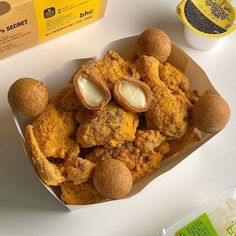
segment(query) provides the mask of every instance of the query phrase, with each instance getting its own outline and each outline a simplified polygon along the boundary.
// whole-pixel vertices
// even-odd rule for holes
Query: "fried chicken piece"
[[[76,185],[81,184],[81,183],[86,181],[93,176],[92,175],[92,174],[96,164],[95,164],[88,160],[77,157],[71,157],[64,163],[66,174],[67,172],[68,178],[69,180],[73,181],[73,184]]]
[[[189,80],[182,72],[172,65],[169,63],[167,62],[162,65],[161,63],[159,66],[159,74],[160,78],[171,91],[175,94],[179,94],[188,92],[190,88],[189,81]]]
[[[62,183],[61,188],[61,193],[62,191],[61,197],[62,201],[70,205],[82,205],[91,204],[103,201],[104,199],[104,197],[103,197],[96,191],[91,182],[84,182],[78,185],[74,185],[73,182],[69,182],[71,181]]]
[[[138,73],[132,63],[129,63],[126,61],[121,57],[114,51],[111,50],[107,52],[107,53],[102,59],[102,63],[99,64],[99,68],[104,77],[104,78],[108,85],[110,89],[112,89],[115,82],[121,78],[122,77],[131,77],[135,79],[140,79],[140,77]]]
[[[63,158],[73,156],[77,156],[80,150],[79,146],[72,137],[75,136],[77,128],[77,124],[74,119],[75,113],[74,111],[66,111],[57,107],[59,103],[63,97],[63,93],[59,93],[59,94],[52,98],[50,102],[46,108],[40,116],[35,119],[32,124],[33,128],[33,134],[39,146],[42,153],[47,157]]]
[[[186,96],[192,104],[193,105],[199,100],[200,96],[198,91],[196,90],[191,91],[193,90],[189,90],[186,94]]]
[[[182,96],[183,101],[185,101],[188,108],[191,108],[194,103],[198,100],[199,96],[197,91],[191,91],[190,89],[189,78],[182,73],[182,72],[172,65],[167,62],[162,65],[161,63],[159,66],[159,75],[160,79],[164,82],[168,89],[172,91],[173,94],[177,94],[178,96]]]
[[[77,142],[83,147],[92,147],[96,145],[103,145],[106,147],[118,147],[126,142],[131,141],[135,138],[136,129],[138,125],[138,118],[136,113],[127,112],[121,108],[113,104],[107,104],[103,111],[97,111],[93,113],[92,118],[80,126],[77,131]]]
[[[76,96],[74,88],[71,85],[65,92],[62,97],[58,102],[57,107],[60,108],[61,108],[67,111],[75,111],[81,108],[82,106],[79,102],[79,101]]]
[[[65,176],[64,176],[60,166],[59,166],[48,161],[44,154],[42,153],[36,140],[33,131],[33,126],[31,125],[27,125],[26,128],[25,138],[27,146],[32,156],[33,161],[35,165],[39,175],[45,184],[53,186],[56,186],[60,184],[66,180]]]
[[[97,164],[104,160],[109,159],[116,159],[126,164],[126,165],[131,171],[135,166],[135,161],[137,157],[139,154],[139,150],[133,146],[134,145],[130,142],[123,144],[121,147],[111,148],[98,147],[94,148],[94,150],[86,156],[86,160],[87,159]]]
[[[82,107],[79,109],[78,110],[75,116],[75,120],[81,125],[82,125],[89,122],[91,120],[96,116],[96,111],[90,110],[84,107]]]
[[[169,147],[168,143],[164,142],[153,152],[148,153],[150,154],[145,154],[139,155],[137,160],[136,161],[135,166],[131,171],[132,177],[133,175],[133,180],[136,181],[144,177],[149,175],[155,171],[157,169],[158,169],[161,162],[164,158],[165,154],[169,151]]]
[[[186,101],[183,97],[184,96],[174,95],[168,88],[163,81],[160,80],[159,75],[159,67],[160,63],[153,57],[143,56],[136,61],[136,67],[144,81],[148,84],[151,89],[153,93],[153,97],[151,105],[149,109],[145,114],[147,120],[147,124],[149,129],[156,129],[160,131],[162,135],[167,136],[168,139],[173,139],[180,138],[186,132],[187,128],[188,105]]]
[[[135,66],[135,64],[134,64],[137,59],[139,58],[136,51],[130,51],[132,52],[128,52],[126,55],[126,60]]]
[[[122,77],[131,77],[135,79],[140,79],[140,77],[133,63],[125,61],[119,54],[114,51],[111,50],[107,52],[107,53],[102,59],[95,61],[89,61],[82,64],[76,72],[75,74],[79,73],[80,71],[84,69],[89,70],[93,70],[95,74],[96,73],[101,73],[102,76],[104,80],[108,86],[110,90],[112,90],[114,83]],[[73,75],[72,80],[74,77]]]
[[[142,154],[147,154],[154,151],[165,139],[165,137],[161,135],[159,131],[157,130],[138,130],[136,134],[136,137],[134,141],[134,146],[138,148]]]
[[[91,70],[96,69],[94,70],[98,69],[99,70],[99,64],[102,63],[101,60],[90,60],[88,61],[84,62],[86,63],[81,64],[78,70],[76,71],[85,70]],[[96,72],[100,73],[100,71],[98,71]]]
[[[166,156],[166,158],[173,157],[171,156],[176,156],[187,147],[192,144],[201,140],[200,134],[196,132],[192,126],[189,126],[187,131],[180,139],[172,140],[168,141],[169,145],[170,145],[170,149]]]
[[[150,130],[148,131],[143,131],[137,135],[133,143],[131,142],[123,144],[121,147],[112,148],[108,148],[100,147],[94,148],[94,150],[86,156],[87,159],[98,164],[102,161],[108,159],[116,159],[121,161],[126,164],[126,165],[130,170],[134,180],[135,181],[146,176],[150,174],[158,168],[160,163],[166,154],[169,150],[169,144],[165,142],[163,144],[162,142],[164,138],[158,131],[151,132]],[[148,135],[148,133],[151,137],[147,138]],[[146,137],[148,142],[145,143]]]

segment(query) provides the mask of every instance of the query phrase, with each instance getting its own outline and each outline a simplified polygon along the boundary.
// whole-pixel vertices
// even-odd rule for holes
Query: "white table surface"
[[[155,236],[164,227],[172,224],[230,185],[236,185],[236,128],[235,124],[236,110],[236,33],[228,37],[213,51],[204,52],[195,50],[189,47],[183,39],[183,27],[176,17],[175,10],[178,0],[165,1],[157,0],[110,0],[107,7],[106,15],[102,20],[90,25],[0,61],[0,70],[1,74],[0,83],[0,128],[0,221],[0,235],[7,236],[49,236],[54,235],[111,236]],[[18,78],[25,76],[36,77],[48,71],[52,68],[73,58],[84,57],[94,55],[99,48],[112,40],[140,33],[145,29],[153,26],[160,27],[168,33],[172,40],[182,47],[205,71],[216,88],[231,105],[232,113],[231,120],[226,128],[202,147],[173,169],[155,180],[138,195],[128,200],[88,208],[73,212],[67,212],[39,182],[23,152],[19,136],[14,125],[6,97],[9,86]]]

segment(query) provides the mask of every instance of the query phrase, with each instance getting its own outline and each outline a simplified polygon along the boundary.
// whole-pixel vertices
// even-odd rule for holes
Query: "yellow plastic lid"
[[[232,0],[183,0],[177,7],[177,13],[180,20],[194,32],[204,37],[213,38],[218,38],[223,37],[228,34],[232,32],[236,29],[236,7],[231,6]]]

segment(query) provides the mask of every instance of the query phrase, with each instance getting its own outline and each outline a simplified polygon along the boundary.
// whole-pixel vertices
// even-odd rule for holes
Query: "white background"
[[[206,52],[198,51],[189,47],[183,39],[183,27],[176,17],[175,10],[178,0],[163,1],[159,0],[109,0],[105,17],[101,20],[95,23],[0,61],[0,146],[0,235],[7,236],[44,236],[59,235],[106,236],[155,236],[164,227],[172,224],[230,185],[236,185],[236,122],[236,33],[226,38],[216,49]],[[215,87],[230,104],[232,111],[231,120],[225,129],[206,144],[173,169],[155,180],[138,195],[126,201],[113,202],[105,205],[96,206],[73,212],[67,212],[41,185],[35,175],[27,159],[24,155],[19,136],[16,130],[7,101],[7,91],[9,87],[17,78],[25,76],[36,77],[45,73],[52,68],[73,58],[85,57],[95,55],[97,50],[110,41],[127,36],[138,34],[147,28],[155,26],[167,31],[173,41],[183,48],[205,71]]]

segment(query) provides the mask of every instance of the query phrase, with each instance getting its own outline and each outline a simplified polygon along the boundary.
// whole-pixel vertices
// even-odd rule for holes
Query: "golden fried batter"
[[[88,180],[92,175],[94,169],[96,165],[97,164],[92,163],[91,161],[87,160],[77,157],[70,157],[65,163],[65,170],[68,176],[68,179],[72,181],[74,185],[77,185]]]
[[[191,91],[193,90],[189,90],[186,94],[186,96],[192,104],[193,105],[194,104],[199,100],[200,96],[198,91],[196,90]]]
[[[88,180],[92,176],[93,170],[96,165],[88,160],[85,160],[76,156],[80,152],[78,152],[77,148],[71,150],[68,154],[68,158],[65,162],[58,165],[50,162],[40,149],[39,144],[36,139],[34,135],[33,125],[27,125],[26,130],[26,139],[27,145],[31,151],[33,158],[39,174],[46,184],[51,185],[57,185],[66,180],[72,180],[76,186],[77,185]]]
[[[116,159],[126,164],[130,171],[134,182],[149,175],[156,170],[164,159],[174,157],[189,145],[201,139],[191,125],[191,106],[200,98],[196,91],[190,91],[188,78],[180,71],[169,63],[160,64],[158,60],[151,56],[143,56],[138,59],[134,54],[129,61],[122,58],[114,51],[109,51],[101,60],[84,62],[79,68],[76,74],[82,70],[88,70],[100,75],[111,91],[115,82],[123,77],[131,77],[135,79],[140,79],[140,75],[145,83],[152,89],[153,99],[150,108],[142,115],[126,111],[118,106],[115,102],[111,102],[105,106],[103,110],[97,111],[87,110],[78,100],[73,86],[67,87],[50,99],[48,106],[32,123],[27,125],[25,135],[26,146],[31,153],[33,161],[40,177],[49,186],[61,186],[61,200],[67,204],[77,205],[97,203],[106,200],[95,189],[92,182],[92,175],[97,164],[107,159]],[[80,146],[82,147],[80,156]]]
[[[140,77],[135,68],[132,64],[127,62],[114,51],[108,51],[104,58],[102,58],[102,63],[99,64],[99,68],[104,77],[105,80],[110,88],[113,88],[114,83],[122,77],[131,77],[135,79],[140,79]]]
[[[134,145],[130,142],[122,145],[121,147],[111,148],[98,147],[94,148],[94,150],[86,156],[87,159],[97,164],[104,160],[109,159],[116,159],[126,164],[126,165],[130,170],[134,168],[135,166],[135,159],[137,158],[139,154],[139,150],[133,146]]]
[[[61,168],[55,164],[49,162],[45,156],[40,150],[39,146],[34,136],[33,130],[33,126],[31,125],[27,125],[26,128],[25,138],[27,146],[27,147],[31,153],[32,157],[32,158],[37,169],[38,173],[41,178],[47,185],[56,186],[65,181],[66,179],[62,172]]]
[[[84,148],[88,147],[92,147],[96,145],[103,145],[107,147],[118,147],[125,143],[125,142],[132,141],[135,137],[136,130],[138,125],[138,118],[135,113],[127,112],[121,108],[113,104],[107,104],[103,111],[98,111],[94,112],[92,118],[80,126],[77,131],[77,142]]]
[[[136,159],[135,167],[131,170],[131,173],[133,177],[134,181],[138,181],[137,180],[149,175],[150,174],[158,168],[165,154],[169,151],[169,147],[168,143],[164,142],[153,152],[151,152],[148,154],[142,154],[138,156],[138,159]]]
[[[170,63],[166,62],[164,65],[160,64],[159,67],[159,74],[160,78],[165,84],[174,94],[178,94],[179,96],[183,96],[183,100],[185,100],[188,107],[189,108],[191,108],[194,103],[198,100],[200,96],[199,97],[198,91],[194,90],[195,91],[190,90],[189,78],[185,76],[182,72],[172,65]]]
[[[88,121],[91,120],[95,115],[96,117],[96,111],[90,110],[84,107],[82,107],[79,109],[78,110],[76,114],[75,119],[80,125],[90,122]]]
[[[33,128],[33,133],[42,153],[47,157],[55,157],[64,158],[68,156],[77,156],[79,153],[79,146],[72,137],[75,136],[77,128],[77,124],[74,119],[75,113],[74,111],[66,111],[57,107],[63,96],[62,92],[60,94],[52,98],[49,104],[40,116],[36,118],[32,124]]]
[[[62,192],[61,196],[62,202],[63,200],[66,204],[73,205],[82,205],[91,204],[103,201],[104,199],[95,189],[92,184],[93,183],[88,182],[84,182],[78,185],[75,185],[71,182],[64,182],[61,186],[61,192]]]
[[[185,93],[190,90],[189,85],[189,79],[180,71],[175,67],[169,63],[167,62],[162,65],[161,63],[159,66],[159,74],[160,78],[170,90],[176,94],[181,94],[181,92]]]
[[[200,141],[200,134],[197,133],[194,129],[194,127],[190,126],[189,127],[186,133],[180,139],[172,140],[168,141],[169,145],[170,145],[170,149],[166,156],[167,158],[173,156],[177,156],[183,149],[192,144],[198,141]]]
[[[134,145],[139,149],[141,153],[145,154],[145,153],[147,154],[154,151],[165,139],[165,137],[161,135],[159,131],[157,130],[138,130],[136,134],[136,137],[134,141]]]
[[[79,101],[76,96],[75,91],[73,87],[69,87],[65,92],[62,97],[58,102],[57,107],[61,108],[67,111],[71,111],[80,109],[82,106],[79,102]]]
[[[161,144],[159,143],[163,141],[162,136],[154,132],[148,140],[147,146],[145,143],[145,148],[141,146],[146,136],[150,132],[143,133],[141,132],[138,137],[133,141],[139,145],[134,146],[132,142],[126,143],[120,147],[112,148],[97,147],[90,153],[85,157],[89,160],[98,164],[102,161],[106,159],[116,159],[122,161],[131,171],[134,181],[135,181],[148,175],[158,168],[161,161],[169,150],[169,144],[165,142]],[[155,145],[155,141],[157,142]],[[147,150],[150,149],[150,151]],[[142,151],[145,150],[145,152]]]
[[[96,73],[101,73],[104,80],[107,84],[110,90],[112,90],[113,86],[116,81],[122,77],[131,77],[135,79],[140,79],[140,77],[134,65],[130,62],[125,61],[122,57],[118,56],[120,55],[114,51],[111,50],[107,52],[107,53],[102,59],[95,61],[90,61],[86,62],[79,67],[75,74],[77,74],[80,70],[84,69],[89,70],[93,70],[95,74]]]
[[[153,93],[153,99],[149,110],[145,113],[147,121],[148,128],[155,129],[159,130],[161,133],[169,139],[175,139],[181,137],[186,131],[187,127],[188,105],[186,101],[182,96],[174,95],[168,88],[163,81],[160,80],[159,75],[159,67],[160,63],[153,57],[143,56],[136,61],[136,66],[138,71],[142,77],[144,81],[148,84],[151,89]]]

